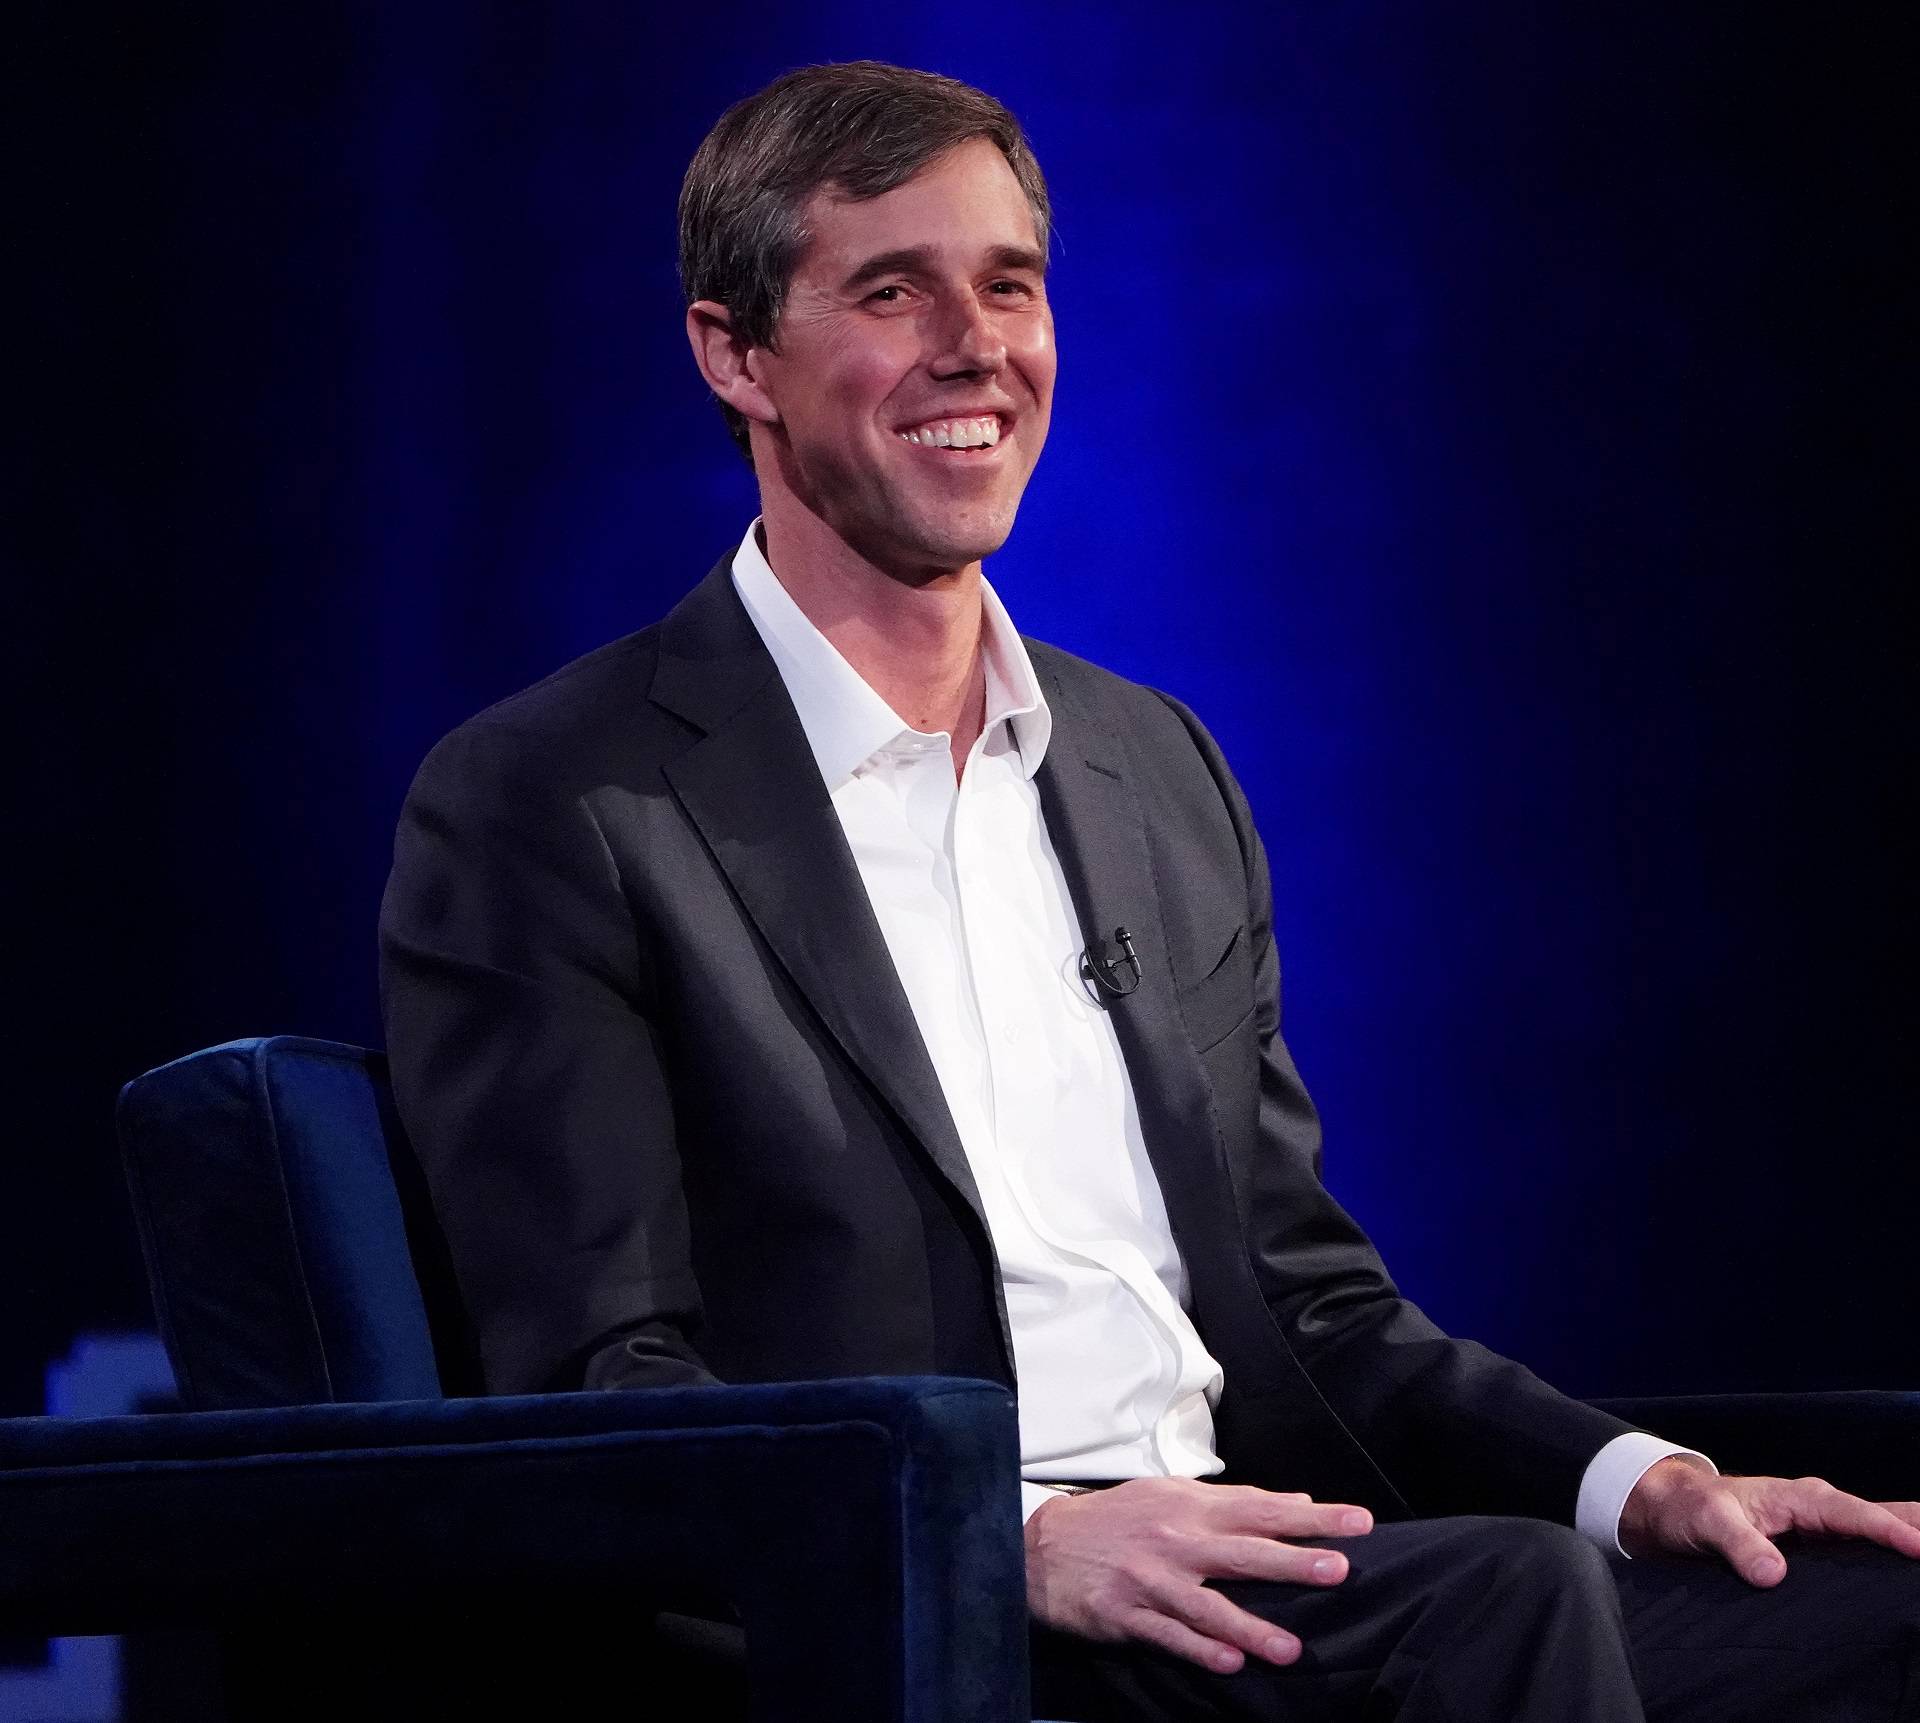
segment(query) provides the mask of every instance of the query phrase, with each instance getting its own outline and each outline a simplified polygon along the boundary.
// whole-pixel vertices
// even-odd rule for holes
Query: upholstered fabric
[[[436,1230],[391,1104],[381,1055],[338,1043],[282,1036],[233,1041],[171,1062],[127,1084],[120,1100],[119,1125],[128,1178],[162,1334],[186,1405],[201,1410],[430,1397],[476,1389]]]
[[[767,1715],[977,1720],[1023,1719],[1026,1631],[1016,1487],[1017,1443],[1010,1396],[996,1384],[925,1378],[61,1421],[0,1422],[0,1623],[19,1630],[78,1632],[184,1625],[258,1628],[350,1606],[366,1618],[513,1605],[551,1614],[557,1601],[623,1599],[637,1628],[648,1609],[699,1599],[729,1599],[743,1619],[756,1690],[778,1698]]]

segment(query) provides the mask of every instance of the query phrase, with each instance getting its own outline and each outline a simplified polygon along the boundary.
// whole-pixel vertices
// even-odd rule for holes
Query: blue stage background
[[[1230,5],[997,8],[742,5],[694,22],[627,5],[458,5],[39,9],[40,60],[14,108],[28,247],[11,641],[14,1014],[0,1412],[38,1411],[43,1369],[78,1331],[149,1323],[110,1126],[118,1083],[198,1044],[275,1030],[378,1042],[372,930],[397,806],[420,755],[463,716],[665,609],[742,530],[753,494],[686,357],[673,270],[673,202],[683,164],[720,108],[794,63],[868,55],[932,67],[991,88],[1023,115],[1055,191],[1061,388],[1051,444],[994,579],[1026,630],[1180,694],[1212,725],[1242,777],[1272,853],[1290,1039],[1327,1120],[1329,1181],[1436,1319],[1523,1359],[1574,1392],[1914,1385],[1908,852],[1893,839],[1911,748],[1910,640],[1895,627],[1907,400],[1890,373],[1897,320],[1881,43],[1744,9]]]

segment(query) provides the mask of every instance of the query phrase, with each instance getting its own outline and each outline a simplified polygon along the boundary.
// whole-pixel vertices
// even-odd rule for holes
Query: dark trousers
[[[1226,1677],[1152,1650],[1103,1646],[1037,1629],[1034,1639],[1034,1714],[1081,1723],[1147,1723],[1225,1720],[1241,1723],[1669,1723],[1843,1723],[1920,1718],[1920,1563],[1868,1544],[1783,1537],[1788,1576],[1771,1591],[1754,1590],[1717,1561],[1609,1557],[1570,1528],[1523,1518],[1465,1517],[1383,1524],[1364,1537],[1314,1540],[1348,1554],[1350,1575],[1336,1588],[1220,1581],[1231,1599],[1297,1634],[1305,1648],[1301,1661],[1284,1669],[1254,1662]]]

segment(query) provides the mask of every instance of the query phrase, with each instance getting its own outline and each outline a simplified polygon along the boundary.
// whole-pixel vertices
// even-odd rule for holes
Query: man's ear
[[[728,309],[716,301],[696,301],[687,308],[686,329],[697,366],[714,395],[750,420],[772,425],[779,423],[779,413],[755,374],[754,355],[761,350],[745,347],[736,336]]]

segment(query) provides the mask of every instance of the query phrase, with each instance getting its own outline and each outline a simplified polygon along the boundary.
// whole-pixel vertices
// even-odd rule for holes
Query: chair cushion
[[[381,1055],[337,1043],[283,1036],[240,1040],[201,1051],[148,1072],[123,1089],[118,1112],[121,1143],[160,1326],[185,1403],[200,1410],[431,1398],[444,1389],[396,1176],[406,1181],[413,1169],[393,1115]]]

